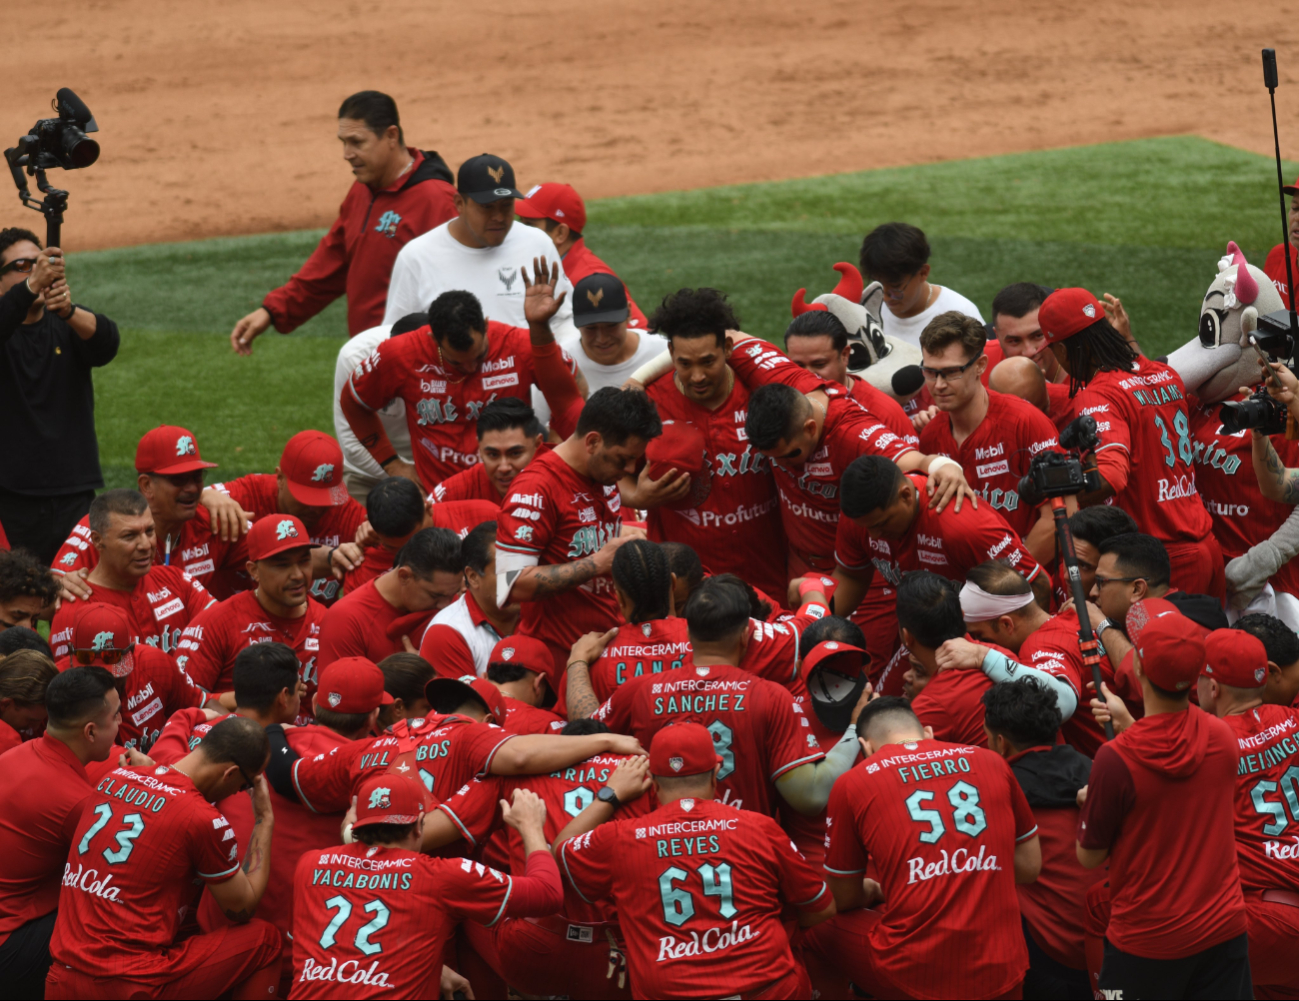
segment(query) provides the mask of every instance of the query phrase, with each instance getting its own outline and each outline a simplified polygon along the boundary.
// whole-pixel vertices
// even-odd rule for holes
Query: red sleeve
[[[489,775],[481,779],[475,779],[463,786],[452,796],[438,805],[437,809],[442,810],[459,830],[464,838],[476,849],[482,847],[501,826],[498,809],[499,799],[508,799],[505,779]]]
[[[268,294],[261,303],[271,315],[275,329],[281,333],[289,333],[317,314],[338,297],[345,293],[349,261],[346,245],[343,219],[346,213],[346,198],[337,219],[301,268],[286,284]]]
[[[439,905],[459,919],[472,921],[490,927],[504,915],[514,895],[517,880],[486,865],[466,859],[452,860],[427,859],[432,863],[440,863],[441,877],[437,882],[437,900]]]
[[[561,438],[568,438],[574,433],[585,402],[581,395],[572,370],[574,362],[556,342],[542,345],[531,345],[536,381],[551,410],[551,426]]]
[[[784,689],[770,683],[765,684],[755,682],[755,688],[760,689],[765,708],[766,727],[761,739],[767,754],[772,782],[787,772],[802,765],[822,760],[825,756],[803,713],[795,709],[795,703]]]
[[[186,574],[182,573],[183,584],[188,621],[192,621],[197,615],[210,606],[215,604],[216,600],[200,582]]]
[[[457,679],[465,675],[477,676],[476,666],[468,645],[463,635],[450,626],[436,623],[430,625],[425,632],[420,645],[419,655],[433,667],[439,677]]]
[[[559,494],[544,491],[542,481],[530,477],[525,486],[515,480],[506,503],[500,509],[498,516],[497,548],[529,556],[538,556],[546,547],[555,531],[560,516],[556,506]]]
[[[824,867],[827,872],[837,876],[849,876],[863,874],[867,869],[868,854],[862,843],[853,806],[854,797],[848,787],[851,783],[845,780],[854,773],[850,771],[847,776],[841,777],[832,788],[827,806],[826,827],[826,852]]]
[[[505,909],[505,915],[511,917],[537,917],[550,915],[559,912],[563,903],[563,888],[557,864],[551,853],[545,850],[536,850],[527,855],[525,876],[514,876],[510,897]]]
[[[68,573],[84,568],[93,568],[95,562],[87,516],[77,523],[56,554],[51,566],[53,570],[59,573]]]
[[[292,778],[294,789],[303,805],[315,813],[332,813],[346,810],[350,804],[353,784],[352,765],[372,742],[363,739],[308,758],[300,758],[292,765]],[[370,774],[368,770],[361,775]]]
[[[169,764],[179,760],[190,752],[189,740],[195,726],[206,721],[206,715],[201,708],[187,708],[174,713],[167,722],[158,738],[149,751],[149,756],[160,765]]]
[[[585,902],[592,903],[606,899],[612,890],[612,876],[616,858],[618,821],[612,821],[562,843],[558,855],[562,876]]]
[[[845,516],[839,518],[836,529],[835,554],[836,562],[847,570],[862,573],[869,571],[873,573],[872,557],[869,534],[849,518]]]
[[[214,808],[204,809],[195,809],[184,840],[188,848],[192,866],[197,876],[209,883],[219,883],[231,878],[239,868],[239,856],[238,841],[228,820]]]
[[[212,484],[212,488],[228,495],[244,509],[252,514],[254,519],[277,513],[278,491],[276,477],[268,474],[250,474],[230,481]]]
[[[350,606],[342,602],[331,607],[322,620],[319,651],[317,662],[318,670],[322,670],[334,661],[347,656],[364,656],[367,648],[364,637],[364,624],[358,621]]]
[[[1126,815],[1135,804],[1136,794],[1132,776],[1121,756],[1111,745],[1105,744],[1098,750],[1093,762],[1088,785],[1088,792],[1079,816],[1078,842],[1082,847],[1092,849],[1110,849]]]
[[[818,875],[782,829],[775,822],[764,816],[766,834],[773,849],[780,872],[780,885],[783,899],[798,909],[813,912],[825,909],[832,900],[825,880]]]
[[[763,340],[753,339],[744,341],[733,350],[729,363],[739,379],[751,389],[770,383],[780,383],[791,386],[802,393],[809,393],[826,388],[827,384],[823,379],[796,365],[775,346]]]
[[[1095,418],[1100,442],[1096,450],[1097,465],[1101,475],[1117,494],[1125,489],[1130,475],[1131,429],[1115,401],[1093,389],[1089,388],[1079,392],[1076,411],[1080,414],[1089,414]]]
[[[642,683],[639,679],[634,679],[618,687],[606,701],[590,717],[604,722],[613,733],[629,733],[631,725],[633,700]],[[645,679],[654,675],[644,675]]]
[[[465,726],[457,740],[457,751],[465,756],[462,760],[472,767],[476,777],[483,778],[489,774],[492,761],[500,747],[507,741],[515,736],[498,727],[487,723],[474,722]]]
[[[222,605],[214,605],[195,616],[183,632],[178,647],[176,662],[192,682],[209,693],[219,692],[218,685],[224,672],[226,660],[225,631],[221,626]]]
[[[350,376],[348,385],[344,390],[344,394],[350,393],[354,400],[370,411],[378,411],[399,394],[404,376],[404,367],[401,363],[400,350],[401,340],[391,338],[382,342],[358,364]]]
[[[1014,529],[986,503],[975,509],[967,502],[959,514],[949,507],[943,512],[952,511],[953,530],[944,533],[944,543],[948,545],[958,567],[972,568],[988,560],[998,560],[1009,564],[1031,582],[1044,570],[1028,550]]]

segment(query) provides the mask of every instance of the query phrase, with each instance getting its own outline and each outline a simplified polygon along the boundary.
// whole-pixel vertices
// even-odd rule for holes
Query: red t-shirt
[[[940,670],[911,702],[912,710],[924,725],[932,727],[934,739],[944,742],[986,747],[987,740],[983,725],[985,714],[982,696],[994,683],[978,668],[959,668]]]
[[[795,473],[775,463],[772,467],[781,501],[782,520],[791,550],[803,564],[824,572],[833,570],[834,532],[840,521],[839,482],[847,466],[860,455],[882,455],[896,462],[914,449],[914,434],[898,435],[884,420],[864,409],[839,385],[825,381],[792,363],[782,352],[766,342],[755,341],[742,343],[732,354],[730,364],[750,388],[769,383],[784,383],[803,393],[821,391],[829,395],[819,447]]]
[[[198,884],[223,882],[234,876],[239,866],[239,844],[225,816],[202,796],[189,778],[165,766],[115,769],[97,784],[72,838],[50,950],[53,960],[89,976],[126,979],[157,987],[191,971],[178,962],[183,956],[197,966],[209,958],[201,949],[178,955],[172,950],[186,912],[197,902]]]
[[[1235,836],[1242,887],[1253,889],[1279,888],[1299,893],[1299,852],[1292,827],[1299,819],[1296,800],[1299,782],[1299,709],[1265,704],[1243,713],[1221,717],[1236,736],[1240,754],[1235,799]]]
[[[317,813],[345,811],[356,788],[373,772],[391,770],[420,779],[430,794],[429,806],[474,778],[489,774],[491,761],[498,749],[514,735],[494,725],[478,722],[462,716],[434,714],[426,718],[401,720],[378,738],[355,741],[317,756],[297,759],[292,768],[294,785],[303,804]]]
[[[211,529],[210,516],[206,508],[199,504],[194,518],[183,524],[178,539],[173,540],[168,563],[165,538],[158,537],[154,561],[155,567],[168,566],[182,570],[220,599],[230,596],[236,590],[247,587],[246,566],[248,559],[246,537],[230,544],[222,541]],[[51,568],[59,572],[70,573],[83,568],[92,569],[98,564],[98,552],[91,543],[88,514],[78,522],[56,555]]]
[[[648,512],[648,533],[650,540],[682,542],[695,550],[704,566],[725,566],[765,592],[783,594],[788,582],[785,539],[775,482],[768,459],[748,446],[745,426],[750,390],[736,377],[730,395],[712,411],[689,399],[678,389],[673,374],[667,374],[646,387],[662,419],[693,424],[705,437],[711,473],[709,496],[698,508],[684,509],[655,508]]]
[[[346,595],[333,606],[323,618],[320,631],[320,648],[316,666],[319,672],[337,659],[352,656],[364,657],[377,663],[386,657],[405,650],[399,638],[395,640],[388,637],[386,628],[406,613],[390,604],[377,590],[376,582],[372,580]]]
[[[1269,538],[1293,511],[1293,507],[1268,500],[1259,489],[1253,465],[1251,436],[1248,430],[1232,435],[1224,433],[1218,415],[1221,403],[1193,410],[1191,419],[1196,484],[1212,522],[1213,531],[1227,560],[1243,555],[1252,546]],[[1299,569],[1292,561],[1286,563],[1270,581],[1275,589],[1299,595]],[[1299,442],[1291,441],[1280,434],[1272,437],[1271,441],[1283,464],[1288,467],[1299,466]]]
[[[564,719],[553,712],[505,695],[501,696],[506,709],[506,719],[502,727],[506,732],[517,735],[530,734],[558,734],[566,723]]]
[[[1001,515],[983,503],[978,508],[966,502],[958,513],[951,502],[939,513],[930,508],[925,475],[909,474],[917,492],[918,510],[905,538],[898,541],[872,540],[865,529],[846,517],[839,520],[835,545],[835,558],[840,565],[859,574],[878,572],[896,588],[904,572],[928,570],[954,581],[964,582],[969,570],[987,560],[1005,560],[1031,582],[1044,571]]]
[[[1016,660],[1067,681],[1078,697],[1078,710],[1061,726],[1061,738],[1082,753],[1094,758],[1097,751],[1105,741],[1104,731],[1086,707],[1092,695],[1086,688],[1093,680],[1091,669],[1085,663],[1079,645],[1078,632],[1079,624],[1076,612],[1071,609],[1050,618],[1023,642]],[[1102,677],[1108,685],[1112,674],[1109,670],[1108,658],[1101,656]]]
[[[1285,262],[1285,244],[1281,243],[1274,246],[1269,252],[1265,260],[1263,269],[1269,279],[1271,279],[1281,297],[1284,308],[1289,309],[1288,277]],[[1299,275],[1299,248],[1292,244],[1291,249],[1292,267],[1296,275]]]
[[[62,604],[51,622],[50,641],[56,660],[69,655],[73,624],[86,604],[104,603],[124,609],[128,617],[133,641],[158,648],[167,654],[175,656],[184,630],[197,615],[214,601],[212,595],[198,582],[178,568],[154,565],[131,591],[120,591],[86,581],[92,593],[89,598]]]
[[[434,504],[471,500],[480,500],[499,506],[503,499],[496,489],[494,483],[480,462],[447,478],[435,486],[428,496],[428,500]]]
[[[503,914],[513,886],[511,876],[465,859],[440,859],[410,851],[355,843],[303,854],[293,876],[293,997],[316,999],[437,997],[445,947],[459,922],[471,920],[491,927]]]
[[[575,288],[581,279],[595,273],[604,273],[616,276],[614,271],[588,248],[583,238],[579,237],[562,257],[562,264],[566,275]],[[627,322],[629,327],[641,330],[648,330],[648,320],[632,298],[624,283],[623,285],[629,311]]]
[[[687,998],[749,995],[772,982],[794,975],[796,968],[780,913],[786,905],[813,912],[826,908],[830,898],[825,883],[798,854],[774,820],[748,810],[737,811],[717,801],[684,798],[642,817],[611,821],[561,845],[559,859],[563,877],[586,902],[610,900],[619,915],[626,942],[634,998]]]
[[[988,390],[989,406],[985,418],[965,441],[958,445],[953,435],[950,414],[942,411],[921,430],[919,447],[923,453],[944,455],[959,462],[970,485],[992,509],[1001,512],[1006,521],[1023,538],[1038,520],[1038,508],[1021,504],[1017,489],[1020,478],[1028,471],[1032,457],[1044,450],[1058,446],[1057,431],[1051,420],[1034,406],[1019,398]]]
[[[503,572],[501,556],[508,554],[539,565],[561,565],[589,557],[621,532],[621,499],[617,486],[604,487],[577,472],[554,451],[538,455],[513,481],[511,491],[499,514],[497,538],[498,576]],[[524,602],[517,634],[536,637],[566,657],[573,642],[588,631],[606,631],[621,620],[610,575],[606,574],[541,600]]]
[[[787,690],[734,666],[686,667],[659,675],[647,675],[625,682],[593,715],[615,732],[633,735],[647,748],[656,733],[670,723],[689,721],[700,723],[711,732],[717,753],[723,758],[718,775],[718,803],[775,816],[775,780],[790,769],[823,759],[825,755]]]
[[[1141,356],[1131,372],[1100,371],[1078,395],[1079,412],[1095,416],[1100,442],[1096,453],[1100,473],[1115,490],[1114,504],[1130,513],[1142,530],[1165,542],[1197,542],[1210,534],[1213,526],[1197,491],[1193,463],[1194,453],[1184,386],[1176,372],[1165,364]]]
[[[1079,824],[1078,843],[1087,849],[1108,849],[1111,913],[1105,939],[1122,951],[1152,960],[1183,959],[1246,932],[1246,915],[1240,883],[1235,829],[1238,752],[1236,731],[1193,705],[1183,711],[1143,717],[1097,751]]]
[[[528,330],[487,321],[487,354],[477,374],[467,377],[443,369],[438,345],[426,327],[385,340],[352,371],[348,390],[357,402],[371,411],[379,410],[395,397],[404,400],[417,473],[428,489],[479,461],[475,422],[483,407],[496,398],[515,397],[530,403],[532,386],[538,382]],[[563,360],[572,370],[573,360],[563,352]]]
[[[1005,760],[988,750],[930,740],[888,745],[836,781],[828,804],[826,871],[838,876],[863,876],[872,861],[888,904],[871,934],[874,966],[908,996],[917,998],[996,997],[1016,987],[1029,965],[1019,915],[1013,868],[1015,846],[1036,834],[1036,823],[1024,795]]]

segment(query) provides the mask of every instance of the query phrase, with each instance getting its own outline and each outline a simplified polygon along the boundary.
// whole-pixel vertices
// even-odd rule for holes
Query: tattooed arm
[[[504,607],[507,601],[537,601],[565,592],[597,577],[609,573],[616,550],[632,538],[643,537],[643,533],[624,528],[623,533],[610,539],[592,555],[570,563],[538,565],[535,555],[530,557],[517,554],[498,543],[497,568],[498,604]]]
[[[215,901],[229,920],[243,924],[252,918],[268,884],[270,873],[270,847],[274,820],[267,784],[264,775],[258,775],[251,789],[254,824],[243,863],[232,877],[219,883],[209,883],[208,888]]]
[[[1299,469],[1284,466],[1269,437],[1252,431],[1253,463],[1260,490],[1265,497],[1276,502],[1293,505],[1299,504]]]

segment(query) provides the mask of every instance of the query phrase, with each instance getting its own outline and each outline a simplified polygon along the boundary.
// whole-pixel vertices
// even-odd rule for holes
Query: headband
[[[973,582],[966,582],[960,592],[960,602],[964,620],[972,622],[978,622],[994,620],[1000,616],[1014,613],[1032,603],[1035,599],[1031,589],[1028,593],[1005,595],[993,594],[985,591]]]

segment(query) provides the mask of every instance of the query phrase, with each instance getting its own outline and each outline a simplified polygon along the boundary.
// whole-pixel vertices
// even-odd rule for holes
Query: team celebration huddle
[[[363,90],[338,109],[338,136],[355,179],[336,221],[298,272],[232,328],[231,347],[249,356],[264,333],[288,334],[344,296],[350,337],[337,354],[333,432],[285,427],[277,467],[227,479],[191,427],[156,422],[137,442],[134,489],[105,489],[94,431],[92,372],[118,353],[115,321],[73,302],[64,255],[24,228],[0,229],[0,394],[7,430],[0,507],[0,996],[63,998],[1299,998],[1299,380],[1251,346],[1290,304],[1286,243],[1256,267],[1233,242],[1205,273],[1198,333],[1165,358],[1142,350],[1142,317],[1102,289],[1042,286],[1009,273],[985,310],[947,285],[920,228],[896,221],[865,232],[856,262],[825,260],[822,289],[788,289],[783,344],[748,335],[725,290],[693,286],[641,303],[587,242],[584,199],[560,181],[522,189],[508,160],[486,152],[451,168],[436,154],[407,146],[393,98]]]

